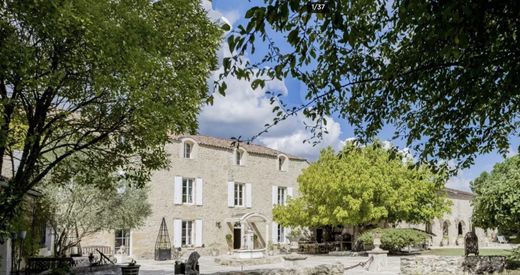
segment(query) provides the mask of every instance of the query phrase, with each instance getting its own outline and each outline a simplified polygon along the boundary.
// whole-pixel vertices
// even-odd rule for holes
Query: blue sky
[[[264,124],[270,122],[273,117],[271,111],[272,107],[265,96],[265,90],[277,91],[284,94],[284,101],[292,105],[298,105],[304,102],[305,87],[295,79],[286,79],[282,82],[276,81],[269,83],[266,88],[254,91],[249,88],[250,82],[227,79],[228,89],[226,97],[216,96],[213,106],[207,106],[203,108],[199,117],[199,133],[227,138],[234,136],[249,137],[262,130]],[[332,117],[328,127],[329,133],[317,147],[302,142],[310,136],[304,126],[305,118],[300,115],[280,124],[270,132],[260,137],[257,142],[273,148],[313,160],[317,158],[320,149],[329,146],[339,149],[345,140],[354,136],[353,129],[347,122],[336,117]],[[503,160],[502,156],[495,152],[478,156],[473,166],[460,172],[447,183],[449,187],[465,190],[469,190],[469,182],[484,171],[490,171],[494,164]],[[212,0],[212,6],[213,10],[211,16],[215,17],[223,16],[234,26],[244,23],[244,16],[247,9],[260,1],[230,0]],[[391,127],[386,126],[381,132],[379,138],[385,140],[390,140],[393,132]],[[257,54],[245,57],[255,62],[266,47],[257,42]],[[515,154],[520,142],[516,138],[512,143],[509,156]],[[221,58],[229,54],[225,44],[219,53]],[[400,148],[404,148],[404,142],[397,140],[391,142]],[[280,35],[275,40],[283,49],[284,43]]]

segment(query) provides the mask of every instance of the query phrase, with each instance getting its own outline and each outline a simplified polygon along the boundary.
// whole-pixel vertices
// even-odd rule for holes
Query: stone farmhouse
[[[237,148],[231,145],[231,140],[195,135],[174,136],[166,148],[170,155],[171,165],[170,170],[156,171],[152,177],[149,198],[152,208],[152,215],[148,217],[143,227],[132,230],[121,229],[114,232],[99,233],[82,241],[82,246],[109,246],[114,253],[124,246],[126,254],[132,257],[152,259],[158,257],[154,251],[158,242],[169,243],[173,250],[180,247],[189,250],[196,250],[203,255],[215,251],[221,253],[232,252],[236,254],[246,250],[263,250],[270,244],[287,243],[290,229],[281,227],[272,220],[272,209],[274,205],[286,203],[288,197],[297,195],[297,176],[310,164],[304,159],[262,146],[250,144],[242,144]],[[472,229],[471,221],[472,209],[470,202],[473,195],[470,193],[447,188],[447,195],[453,203],[451,213],[445,214],[443,218],[424,225],[413,225],[402,223],[398,227],[412,227],[431,233],[431,246],[462,246],[462,236]],[[324,229],[316,228],[313,235],[318,242],[333,240]],[[351,229],[346,228],[335,233],[349,235],[353,233]],[[487,240],[483,230],[476,230],[481,241]]]
[[[127,253],[134,258],[154,258],[156,243],[161,232],[171,243],[172,248],[184,247],[190,250],[197,250],[203,255],[215,249],[221,253],[232,250],[239,251],[243,249],[263,249],[271,243],[286,243],[289,229],[281,227],[272,220],[272,207],[277,204],[284,204],[290,196],[297,196],[297,177],[309,163],[304,159],[262,146],[242,143],[237,147],[229,140],[197,135],[174,136],[172,142],[165,147],[170,156],[171,169],[155,172],[151,179],[149,199],[152,205],[152,215],[148,217],[143,227],[132,230],[123,229],[98,234],[82,241],[82,246],[111,246],[113,251],[118,251],[123,244]],[[160,227],[164,218],[167,234]]]

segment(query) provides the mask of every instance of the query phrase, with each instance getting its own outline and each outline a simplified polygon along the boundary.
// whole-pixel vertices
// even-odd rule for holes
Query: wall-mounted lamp
[[[216,227],[220,229],[221,227],[221,222],[216,222]]]

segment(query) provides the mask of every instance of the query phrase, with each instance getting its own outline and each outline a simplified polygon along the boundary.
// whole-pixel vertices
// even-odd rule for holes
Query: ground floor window
[[[130,248],[130,230],[126,229],[118,229],[120,230],[115,230],[115,248],[114,253],[118,253],[118,252],[121,248],[121,251],[125,254],[129,254]]]
[[[181,244],[184,246],[193,245],[194,243],[194,222],[192,221],[182,221],[182,240]]]
[[[284,243],[285,241],[285,229],[282,225],[278,224],[278,232],[277,237],[278,235],[278,242],[280,243]]]

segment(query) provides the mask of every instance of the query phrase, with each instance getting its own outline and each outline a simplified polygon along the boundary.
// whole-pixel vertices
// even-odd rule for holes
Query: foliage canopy
[[[151,170],[167,166],[163,145],[168,141],[168,134],[194,132],[197,128],[196,119],[200,106],[208,98],[206,77],[216,64],[216,50],[220,43],[222,31],[210,21],[198,1],[184,0],[138,1],[80,0],[48,1],[26,1],[0,0],[0,156],[13,156],[17,168],[1,176],[8,178],[8,185],[0,194],[0,231],[16,215],[15,210],[28,190],[36,186],[54,169],[58,169],[69,157],[75,156],[76,167],[84,170],[94,169],[108,177],[121,169],[125,170],[124,178],[140,187],[148,181]],[[20,150],[20,156],[14,156],[14,150]],[[4,158],[0,158],[0,166],[4,166]]]
[[[320,137],[326,123],[326,116],[338,115],[353,125],[358,138],[369,140],[376,136],[386,124],[395,128],[394,138],[404,139],[409,147],[420,154],[420,159],[436,163],[438,159],[455,160],[458,165],[464,167],[471,165],[476,154],[490,152],[497,149],[504,154],[509,150],[509,136],[518,134],[520,123],[520,52],[518,48],[520,36],[520,5],[517,0],[495,1],[467,0],[439,1],[343,0],[327,1],[328,13],[311,13],[297,0],[264,0],[262,4],[249,9],[245,15],[247,23],[238,27],[228,39],[230,50],[237,55],[224,61],[226,73],[241,78],[258,78],[252,82],[252,86],[263,86],[265,78],[293,77],[307,86],[306,102],[299,106],[275,106],[273,111],[278,115],[272,124],[301,112],[316,122],[312,129],[315,137]],[[254,53],[260,42],[269,48],[259,54],[258,63],[251,63],[239,58],[245,53]],[[274,42],[282,40],[289,48]]]
[[[472,202],[474,211],[472,219],[474,224],[482,228],[497,228],[501,231],[507,234],[520,234],[520,156],[517,155],[507,159],[503,162],[495,165],[490,173],[484,172],[470,184],[475,196]]]
[[[348,142],[340,153],[336,154],[330,148],[322,151],[319,160],[306,168],[298,178],[299,188],[298,197],[289,201],[287,205],[281,205],[274,208],[273,215],[276,221],[285,226],[322,226],[329,225],[333,226],[344,225],[363,226],[377,225],[382,222],[391,223],[402,221],[413,223],[427,222],[434,218],[439,217],[449,209],[449,202],[445,196],[443,176],[432,172],[427,165],[415,165],[404,155],[394,149],[385,148],[378,142],[362,147],[355,142]]]

